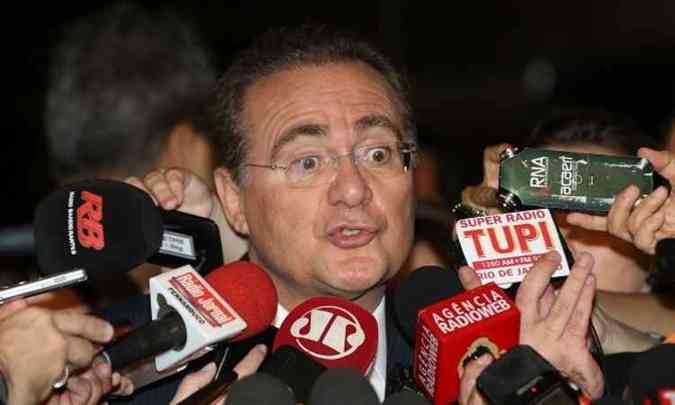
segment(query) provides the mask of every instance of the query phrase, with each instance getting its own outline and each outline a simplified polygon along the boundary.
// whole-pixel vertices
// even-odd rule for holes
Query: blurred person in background
[[[81,18],[68,26],[54,51],[51,63],[45,115],[45,124],[51,173],[59,185],[88,178],[122,179],[143,174],[153,169],[179,167],[191,170],[212,189],[215,164],[212,137],[205,115],[205,103],[216,81],[216,71],[209,52],[192,27],[168,11],[151,11],[132,4],[122,3],[113,5],[93,15]],[[224,262],[238,259],[246,248],[244,241],[228,228],[220,228]],[[144,265],[129,273],[137,289],[146,290],[148,278],[160,271],[156,266]],[[116,287],[121,290],[130,285],[121,281]],[[131,290],[120,295],[133,294],[135,288]]]

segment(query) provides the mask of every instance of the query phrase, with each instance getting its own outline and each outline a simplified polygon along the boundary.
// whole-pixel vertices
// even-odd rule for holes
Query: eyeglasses
[[[248,163],[244,166],[264,168],[283,171],[290,186],[295,187],[311,187],[316,185],[330,183],[335,177],[338,171],[340,158],[350,156],[353,163],[364,169],[370,175],[383,178],[400,176],[414,166],[417,149],[414,143],[397,142],[389,144],[366,145],[355,148],[350,153],[339,155],[331,154],[326,150],[289,159],[287,163],[283,162],[268,165]]]

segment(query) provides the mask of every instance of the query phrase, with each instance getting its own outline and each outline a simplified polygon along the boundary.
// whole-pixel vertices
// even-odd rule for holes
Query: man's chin
[[[369,274],[357,273],[333,281],[329,284],[335,292],[340,295],[354,297],[362,295],[370,291],[378,288],[384,286],[387,280],[384,274]]]

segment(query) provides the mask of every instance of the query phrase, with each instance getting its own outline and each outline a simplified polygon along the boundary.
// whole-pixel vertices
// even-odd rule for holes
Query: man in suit
[[[412,246],[415,208],[412,173],[416,155],[416,133],[404,80],[383,55],[366,43],[321,27],[304,27],[268,32],[240,54],[219,81],[209,114],[216,134],[219,164],[214,177],[218,198],[229,226],[249,240],[248,258],[265,269],[276,284],[280,304],[275,324],[279,325],[287,312],[312,296],[339,296],[353,301],[375,314],[381,337],[373,371],[367,376],[381,399],[391,389],[392,373],[411,362],[411,353],[388,315],[385,293],[387,282],[400,270]],[[579,260],[568,287],[555,297],[546,286],[559,258],[549,257],[538,266],[543,270],[521,292],[521,305],[539,309],[521,329],[522,340],[536,348],[574,380],[593,398],[602,394],[601,372],[588,351],[584,333],[591,310],[594,285],[591,258]],[[211,199],[196,191],[195,177],[183,170],[154,171],[143,178],[132,178],[127,181],[147,190],[163,208],[180,208],[187,212],[211,211]],[[474,377],[464,380],[463,399],[473,400]]]

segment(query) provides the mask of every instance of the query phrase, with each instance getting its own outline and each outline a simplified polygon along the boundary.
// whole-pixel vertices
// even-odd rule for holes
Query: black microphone
[[[296,401],[291,391],[282,381],[277,378],[264,373],[256,373],[238,381],[231,386],[226,400],[224,405],[267,405],[271,404],[280,405],[295,405]]]
[[[71,184],[52,193],[40,202],[36,210],[34,224],[35,250],[41,270],[47,273],[57,273],[77,268],[84,268],[93,276],[104,276],[126,272],[147,261],[167,267],[190,265],[198,271],[205,272],[222,264],[222,249],[217,225],[211,220],[175,211],[165,211],[157,208],[148,194],[137,188],[121,181],[101,179],[93,179]]]
[[[672,395],[675,400],[675,344],[667,343],[657,346],[639,354],[628,374],[628,383],[627,387],[634,404],[641,405],[645,403],[659,404],[664,403],[662,399],[665,396]]]
[[[312,386],[325,371],[326,367],[313,359],[306,353],[296,347],[288,345],[284,345],[279,347],[267,357],[261,366],[259,371],[269,374],[278,378],[286,384],[294,394],[298,401],[304,403],[309,396]]]
[[[386,399],[383,403],[383,405],[431,405],[431,403],[422,396],[411,391],[405,390],[392,395]]]
[[[675,292],[675,239],[669,238],[658,241],[655,248],[655,259],[656,269],[649,277],[652,288],[655,292],[671,293],[671,294]]]
[[[311,391],[307,405],[341,405],[345,404],[356,405],[376,405],[380,403],[376,393],[371,385],[363,375],[353,369],[345,368],[333,368],[325,371],[316,381]]]
[[[575,405],[579,403],[579,393],[574,391],[557,369],[530,347],[525,345],[519,345],[507,352],[487,367],[479,376],[477,382],[477,387],[490,404],[495,405]]]
[[[393,302],[396,318],[402,333],[409,342],[413,342],[416,328],[418,314],[421,309],[447,298],[461,293],[465,291],[455,270],[447,270],[437,266],[424,266],[412,272],[401,284],[393,297]]]
[[[412,376],[418,388],[435,403],[450,403],[455,401],[459,393],[459,370],[472,358],[486,352],[495,355],[518,344],[520,317],[519,312],[503,290],[492,283],[467,291],[463,288],[456,272],[433,266],[427,266],[414,271],[402,284],[394,296],[394,308],[403,334],[414,341],[415,359]]]
[[[317,362],[298,348],[289,345],[285,345],[278,348],[268,356],[257,371],[276,378],[286,386],[298,402],[305,403],[308,397],[313,384],[326,369],[324,365]],[[185,399],[180,405],[203,405],[210,404],[224,393],[231,388],[232,380],[236,380],[237,375],[221,375]]]

